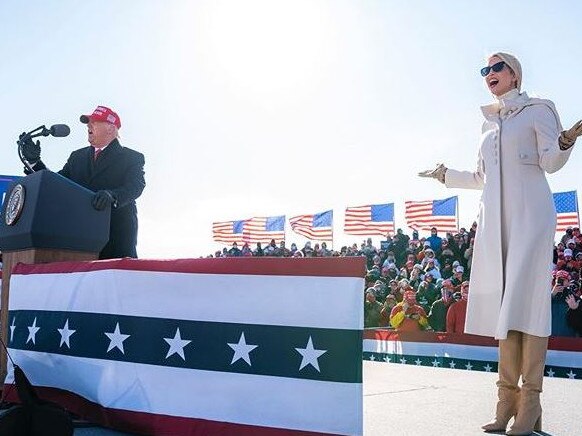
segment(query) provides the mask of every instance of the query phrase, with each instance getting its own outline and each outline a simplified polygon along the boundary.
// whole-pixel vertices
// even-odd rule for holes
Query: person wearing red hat
[[[145,160],[143,154],[126,147],[122,147],[118,139],[121,122],[117,113],[105,106],[98,106],[90,115],[81,115],[80,121],[87,125],[89,146],[73,151],[64,166],[58,173],[80,185],[95,192],[92,203],[95,210],[104,210],[111,206],[110,235],[109,240],[98,258],[105,259],[127,257],[137,258],[137,234],[138,226],[136,200],[145,189],[144,166]],[[40,145],[30,142],[23,150],[23,154],[35,172],[47,168],[40,158]]]

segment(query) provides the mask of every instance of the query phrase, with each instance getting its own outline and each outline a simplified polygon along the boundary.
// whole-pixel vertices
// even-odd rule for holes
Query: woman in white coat
[[[582,134],[582,121],[563,133],[557,112],[552,101],[528,97],[525,92],[520,92],[522,77],[521,65],[515,57],[506,53],[497,53],[489,57],[487,66],[480,71],[495,99],[493,103],[482,107],[484,121],[476,170],[472,172],[449,169],[440,163],[436,169],[422,172],[419,176],[436,178],[450,188],[482,189],[471,274],[471,292],[468,303],[465,332],[499,339],[498,400],[495,419],[481,427],[486,431],[505,431],[510,418],[516,418],[506,434],[523,436],[541,428],[541,408],[539,396],[542,386],[548,338],[551,331],[550,303],[552,249],[556,223],[556,215],[551,192],[545,176],[562,168],[568,159],[576,138]],[[518,383],[521,375],[521,389]]]

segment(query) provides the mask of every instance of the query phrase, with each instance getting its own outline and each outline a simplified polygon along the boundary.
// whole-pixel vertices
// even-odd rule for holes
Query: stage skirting
[[[362,306],[365,266],[363,258],[320,259],[239,258],[160,261],[124,260],[16,266],[11,282],[9,320],[9,351],[15,363],[22,368],[43,398],[55,401],[87,420],[124,431],[160,435],[248,434],[252,435],[305,434],[363,434],[362,349],[363,313]],[[16,400],[11,364],[3,391],[9,400]]]
[[[454,369],[468,371],[476,371],[497,372],[498,356],[498,343],[494,339],[485,337],[461,334],[452,334],[428,332],[419,332],[399,333],[392,330],[382,329],[366,329],[364,333],[363,350],[363,360]],[[545,375],[549,377],[559,377],[582,380],[582,338],[550,337],[546,362]]]

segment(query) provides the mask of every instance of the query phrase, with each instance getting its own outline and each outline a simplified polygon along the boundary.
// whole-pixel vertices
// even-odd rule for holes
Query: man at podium
[[[118,114],[108,107],[99,106],[89,115],[82,115],[79,120],[87,125],[89,146],[73,151],[64,166],[58,173],[78,184],[95,192],[92,203],[95,210],[103,210],[111,206],[110,236],[107,244],[100,253],[99,258],[104,259],[127,257],[137,258],[136,248],[138,224],[136,204],[135,200],[140,196],[145,186],[143,154],[128,148],[122,147],[118,139],[118,134],[121,124]],[[38,142],[29,141],[22,146],[23,155],[35,172],[47,168],[40,158],[40,146]]]

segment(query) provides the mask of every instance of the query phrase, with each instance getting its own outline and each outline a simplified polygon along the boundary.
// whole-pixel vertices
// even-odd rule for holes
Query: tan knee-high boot
[[[498,400],[496,408],[495,418],[490,422],[482,426],[482,429],[489,432],[505,431],[509,420],[517,413],[519,394],[520,390],[518,386],[519,378],[521,373],[522,351],[522,333],[515,331],[508,331],[507,339],[499,341],[499,357],[498,374],[499,378],[497,382],[498,390]]]
[[[522,390],[519,403],[517,415],[515,421],[507,433],[509,435],[530,435],[534,430],[538,431],[541,430],[541,420],[542,410],[540,402],[540,395],[542,388],[548,341],[548,337],[541,337],[525,334],[523,334],[522,345]]]

